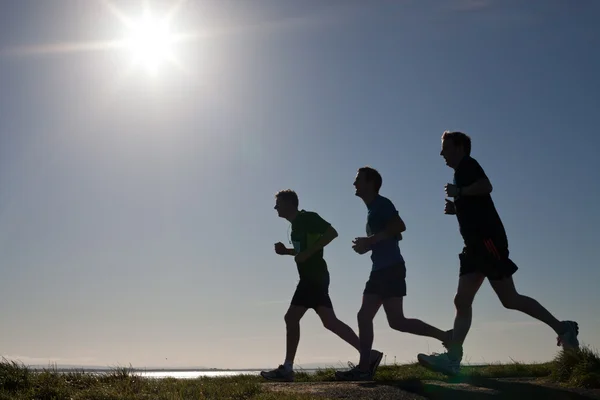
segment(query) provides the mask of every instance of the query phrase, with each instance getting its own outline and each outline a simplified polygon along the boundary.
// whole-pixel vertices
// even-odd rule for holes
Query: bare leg
[[[457,292],[454,299],[456,310],[453,332],[453,342],[459,344],[463,343],[470,329],[472,318],[472,303],[480,287],[485,279],[485,275],[479,272],[475,272],[464,275],[459,278],[459,282]]]
[[[293,365],[300,338],[300,321],[306,312],[308,308],[291,305],[288,310],[285,316],[286,330],[286,351],[285,364]]]
[[[345,323],[337,318],[333,309],[328,307],[321,306],[317,308],[317,312],[325,328],[329,330],[338,336],[343,340],[359,351],[360,351],[360,343],[359,338],[353,330]]]
[[[392,329],[417,335],[431,337],[439,340],[443,342],[447,340],[447,333],[424,322],[418,319],[408,319],[404,316],[403,309],[403,297],[393,297],[383,301],[384,310],[385,310],[388,322]]]
[[[359,368],[363,371],[368,371],[369,367],[370,359],[374,337],[373,326],[373,320],[381,306],[381,300],[380,296],[368,294],[363,296],[363,302],[361,308],[358,313],[358,321],[360,340],[360,355]]]
[[[321,319],[325,328],[336,334],[339,337],[360,352],[360,340],[352,328],[337,318],[333,309],[327,307],[321,306],[317,308],[317,313]],[[372,360],[380,354],[377,350],[371,349],[370,358]]]
[[[462,275],[459,279],[458,289],[454,299],[456,309],[456,314],[454,324],[452,341],[443,345],[448,349],[447,353],[439,354],[418,354],[417,358],[420,364],[431,370],[443,373],[449,375],[454,375],[460,371],[460,362],[462,361],[463,353],[462,345],[467,335],[471,325],[472,317],[472,304],[475,296],[485,279],[485,275],[479,272],[475,272]]]
[[[557,319],[535,299],[519,294],[516,290],[513,279],[514,278],[510,277],[500,280],[490,280],[491,285],[505,308],[520,311],[540,321],[545,323],[549,326],[559,335],[565,332],[565,326]]]

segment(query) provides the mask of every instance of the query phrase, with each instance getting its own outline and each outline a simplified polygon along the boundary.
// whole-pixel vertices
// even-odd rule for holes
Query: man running
[[[471,138],[464,133],[445,131],[442,136],[442,149],[440,154],[445,160],[447,165],[454,170],[454,183],[445,185],[446,195],[454,199],[453,201],[446,199],[445,214],[457,216],[460,232],[464,241],[464,248],[459,256],[460,268],[458,288],[454,300],[456,311],[452,340],[446,353],[430,355],[418,354],[418,361],[429,369],[451,375],[459,373],[463,352],[463,343],[470,328],[472,316],[472,302],[482,283],[487,278],[502,304],[508,309],[518,310],[545,323],[558,334],[557,344],[565,349],[578,347],[578,323],[571,321],[559,321],[534,299],[520,294],[516,291],[512,276],[519,269],[509,257],[508,242],[505,230],[491,197],[492,185],[479,163],[471,157]]]
[[[284,363],[272,371],[262,371],[261,374],[265,379],[281,381],[294,381],[293,364],[300,337],[300,321],[308,309],[314,309],[319,316],[324,326],[355,348],[360,349],[359,339],[355,332],[335,315],[330,297],[328,293],[330,278],[326,262],[323,257],[323,248],[339,235],[337,231],[326,221],[316,213],[298,209],[299,202],[297,194],[291,190],[282,190],[276,194],[276,209],[279,217],[286,219],[291,222],[291,242],[294,248],[288,248],[281,242],[275,244],[275,252],[280,255],[294,255],[300,279],[288,310],[285,316],[286,328],[286,354]],[[369,353],[366,363],[368,370],[374,372],[379,365],[383,356],[381,352],[374,350]]]
[[[369,167],[363,167],[358,170],[354,184],[357,196],[363,200],[368,210],[366,230],[367,236],[354,239],[352,246],[355,252],[362,255],[371,250],[372,269],[364,290],[362,306],[358,314],[358,319],[360,342],[360,360],[357,366],[347,371],[336,371],[336,379],[354,381],[373,379],[373,370],[369,368],[369,357],[374,339],[373,320],[382,304],[383,305],[390,327],[399,331],[435,338],[444,343],[452,334],[441,330],[416,319],[409,319],[404,316],[403,307],[403,298],[406,294],[406,270],[404,260],[399,248],[399,243],[406,228],[395,207],[389,199],[380,195],[379,191],[382,185],[382,178],[378,171]]]

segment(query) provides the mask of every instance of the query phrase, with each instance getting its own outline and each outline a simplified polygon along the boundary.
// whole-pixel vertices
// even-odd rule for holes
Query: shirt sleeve
[[[488,178],[483,169],[480,165],[476,160],[471,158],[468,162],[463,171],[461,171],[460,187],[470,186],[472,184],[482,179],[488,179]]]
[[[378,213],[383,226],[387,225],[388,222],[395,216],[399,215],[399,214],[393,203],[388,199],[384,199],[381,203]]]
[[[330,223],[326,221],[318,214],[313,212],[309,212],[306,216],[305,222],[305,226],[307,233],[312,234],[324,234],[331,225]]]

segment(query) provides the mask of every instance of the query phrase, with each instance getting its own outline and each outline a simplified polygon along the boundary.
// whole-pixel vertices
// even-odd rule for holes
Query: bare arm
[[[489,179],[479,179],[471,185],[461,188],[459,192],[459,196],[478,196],[490,194],[492,192],[493,188]]]
[[[283,243],[279,242],[275,244],[275,252],[280,255],[295,255],[295,249],[293,248],[287,248]]]

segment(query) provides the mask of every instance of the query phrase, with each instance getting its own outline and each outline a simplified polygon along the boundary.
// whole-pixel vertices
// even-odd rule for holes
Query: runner
[[[372,269],[363,294],[363,302],[358,317],[361,355],[359,365],[347,371],[336,371],[336,378],[340,380],[373,380],[374,370],[369,367],[369,357],[374,339],[373,320],[382,304],[391,329],[418,335],[432,337],[444,342],[451,336],[450,331],[446,332],[429,325],[420,320],[405,318],[403,310],[403,298],[406,294],[406,269],[404,260],[399,247],[399,243],[406,228],[395,207],[389,199],[380,195],[379,191],[382,185],[382,178],[378,171],[369,167],[362,167],[358,171],[354,184],[357,196],[363,200],[368,210],[366,231],[367,237],[354,238],[353,247],[354,251],[361,255],[371,251]]]
[[[330,278],[326,262],[323,257],[323,248],[339,235],[337,231],[326,221],[316,213],[298,209],[299,202],[297,194],[291,190],[284,190],[276,193],[276,203],[275,207],[279,216],[291,222],[291,242],[294,248],[288,248],[281,242],[275,244],[275,250],[277,254],[294,256],[300,279],[288,310],[285,316],[287,344],[285,362],[276,369],[269,371],[262,371],[261,374],[265,379],[281,381],[294,381],[293,364],[300,337],[300,321],[308,309],[314,309],[319,316],[324,326],[355,348],[360,349],[359,339],[355,332],[335,315],[330,297],[328,293]],[[381,352],[374,350],[369,353],[371,358],[367,361],[369,370],[374,372],[380,363],[383,356]]]
[[[556,344],[565,348],[578,348],[578,323],[571,321],[559,321],[534,299],[520,294],[516,291],[512,275],[519,269],[509,257],[508,242],[505,230],[491,197],[492,185],[479,163],[471,157],[471,138],[464,133],[446,131],[442,136],[442,149],[440,154],[445,160],[447,165],[454,170],[454,183],[445,185],[446,195],[454,200],[446,200],[445,213],[457,216],[461,235],[464,241],[464,248],[459,256],[460,266],[458,289],[454,300],[456,308],[453,337],[446,353],[429,355],[419,354],[418,359],[421,364],[430,369],[450,375],[458,373],[463,354],[463,343],[470,328],[472,316],[472,302],[482,283],[487,278],[502,304],[508,309],[518,310],[545,323],[553,329],[558,336]]]

